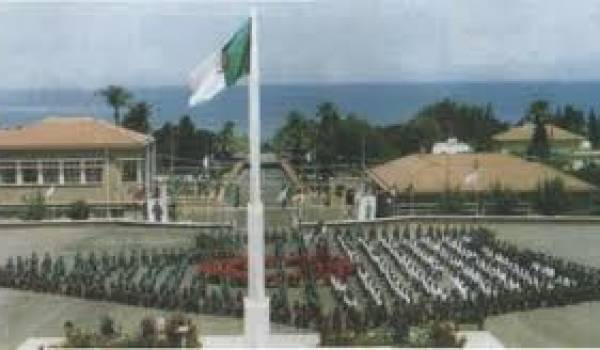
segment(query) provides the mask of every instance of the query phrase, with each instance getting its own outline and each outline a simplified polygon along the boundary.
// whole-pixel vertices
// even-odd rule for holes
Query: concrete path
[[[460,336],[465,336],[466,342],[463,348],[484,348],[488,349],[493,348],[504,348],[503,344],[493,335],[487,331],[462,331],[457,333]]]

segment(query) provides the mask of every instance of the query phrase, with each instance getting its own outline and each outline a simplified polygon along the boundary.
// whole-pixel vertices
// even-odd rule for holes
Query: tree
[[[177,153],[178,132],[177,127],[170,122],[165,122],[162,127],[154,131],[153,134],[156,144],[157,154],[168,155],[168,157],[161,157],[157,160],[162,168],[168,167],[170,164],[174,164],[175,159],[172,159],[171,156],[175,156]]]
[[[171,164],[175,166],[198,166],[201,164],[203,155],[210,155],[214,153],[214,148],[216,136],[213,132],[205,129],[197,128],[189,115],[183,115],[176,126],[169,122],[164,123],[162,127],[154,131],[153,135],[156,141],[157,153],[165,156],[159,159],[161,167],[169,167]]]
[[[336,106],[332,103],[327,102],[320,104],[317,108],[317,116],[319,123],[317,141],[317,160],[322,164],[331,164],[336,161],[340,144],[341,144],[338,131],[340,130],[341,118]],[[356,142],[356,140],[352,140],[352,142]]]
[[[587,128],[587,134],[590,141],[594,149],[600,147],[600,126],[598,122],[597,118],[593,109],[591,109],[588,115]]]
[[[199,141],[196,137],[196,129],[195,125],[190,116],[186,115],[181,118],[177,127],[176,136],[177,134],[177,156],[182,158],[186,158],[195,159],[197,156],[198,149],[200,145]]]
[[[220,132],[218,133],[217,138],[219,149],[220,154],[224,156],[231,156],[235,141],[235,124],[231,121],[227,121],[224,125]]]
[[[151,116],[151,107],[148,103],[144,102],[138,102],[131,105],[128,110],[123,119],[122,126],[131,130],[139,132],[143,134],[147,134],[150,130],[150,124],[149,120]]]
[[[98,93],[105,98],[107,104],[113,108],[113,116],[115,125],[120,125],[121,121],[121,117],[120,113],[121,109],[126,106],[132,98],[132,94],[127,90],[120,86],[110,85],[104,89],[99,90]]]
[[[289,113],[286,123],[278,130],[273,141],[276,150],[280,152],[291,152],[295,159],[300,160],[305,156],[306,151],[316,150],[316,159],[320,164],[327,165],[338,161],[359,162],[363,153],[363,140],[365,145],[365,154],[368,160],[384,160],[430,148],[433,144],[450,136],[456,137],[470,144],[476,150],[490,150],[492,146],[491,136],[508,128],[508,124],[496,119],[491,105],[479,106],[460,103],[449,100],[444,100],[424,107],[411,119],[405,123],[385,126],[373,126],[364,118],[352,113],[344,117],[333,103],[327,102],[317,105],[316,119],[308,119],[298,112],[293,111]]]
[[[561,178],[556,177],[552,179],[544,179],[542,182],[538,183],[537,190],[534,197],[534,205],[543,215],[556,215],[565,211],[568,207],[570,201],[565,189],[564,183]]]
[[[580,110],[569,104],[564,107],[562,114],[559,109],[553,119],[554,124],[560,127],[568,130],[574,133],[580,134],[584,134],[586,127],[586,123],[583,111]]]
[[[291,153],[294,159],[299,160],[303,159],[306,153],[310,151],[314,146],[315,142],[316,128],[314,121],[308,119],[301,113],[297,111],[290,111],[286,118],[286,124],[278,130],[273,139],[274,148],[279,152],[287,152]]]
[[[550,121],[551,117],[549,110],[549,103],[545,100],[541,100],[539,99],[534,101],[529,105],[528,110],[525,117],[521,122],[535,122],[537,118],[541,123],[545,123]]]
[[[540,159],[545,159],[549,157],[550,153],[550,148],[549,144],[546,130],[542,114],[536,114],[534,118],[534,128],[532,137],[529,145],[527,151],[527,155]]]
[[[488,104],[484,106],[472,105],[463,103],[459,103],[448,99],[445,99],[439,102],[426,106],[420,110],[412,120],[407,123],[407,126],[411,126],[416,139],[412,146],[414,151],[419,151],[415,147],[430,149],[434,142],[441,141],[450,137],[455,137],[469,144],[476,150],[490,150],[492,147],[491,136],[503,130],[507,129],[508,125],[496,119],[492,105]]]

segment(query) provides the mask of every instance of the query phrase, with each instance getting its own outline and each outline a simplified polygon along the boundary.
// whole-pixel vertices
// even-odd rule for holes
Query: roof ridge
[[[511,127],[507,130],[497,133],[492,136],[492,139],[499,140],[523,140],[529,138],[531,133],[533,133],[533,123],[529,122],[521,125],[516,125]],[[544,124],[545,130],[551,129],[553,135],[555,136],[550,136],[551,138],[585,140],[585,136],[579,134],[557,125],[554,123],[548,122]],[[523,135],[522,133],[526,133],[528,136]],[[555,135],[560,133],[560,136]]]
[[[425,193],[442,192],[444,184],[442,180],[445,164],[444,158],[448,158],[448,180],[450,184],[462,186],[462,176],[473,172],[474,168],[471,162],[476,160],[478,164],[477,171],[484,174],[479,185],[485,187],[498,180],[515,191],[534,191],[537,182],[541,179],[555,176],[563,179],[569,190],[577,192],[593,190],[597,187],[568,173],[541,163],[529,161],[514,155],[491,152],[480,152],[482,153],[461,154],[444,156],[429,154],[421,154],[415,153],[380,164],[376,167],[370,169],[369,174],[371,178],[378,176],[378,182],[386,190],[392,187],[404,188],[410,183],[416,186],[418,191]]]
[[[144,146],[153,141],[152,136],[136,132],[123,127],[115,126],[103,119],[88,116],[76,117],[48,117],[25,125],[4,130],[0,130],[0,149],[44,149],[44,147],[57,148],[66,147],[70,148],[77,147],[127,147],[131,146],[138,147]]]
[[[148,141],[148,135],[146,135],[136,131],[120,126],[111,123],[106,120],[102,119],[92,119],[96,122],[112,129],[136,141],[140,141],[141,140],[145,142]]]

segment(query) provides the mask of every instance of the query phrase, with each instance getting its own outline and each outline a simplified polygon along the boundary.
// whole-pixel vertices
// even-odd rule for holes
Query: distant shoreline
[[[292,110],[297,110],[310,117],[314,117],[317,105],[323,102],[333,102],[343,114],[353,113],[375,125],[390,125],[404,122],[425,106],[447,98],[464,103],[482,105],[491,104],[497,117],[502,120],[513,123],[521,118],[530,102],[536,99],[547,99],[553,109],[560,105],[572,104],[586,113],[591,107],[600,112],[600,80],[516,80],[494,81],[466,81],[450,81],[354,82],[321,82],[265,83],[262,89],[262,103],[263,137],[270,137],[284,123],[286,114]],[[46,88],[14,89],[0,88],[0,127],[6,127],[27,124],[48,115],[90,115],[111,120],[112,112],[100,97],[94,95],[94,88]],[[197,126],[213,130],[219,130],[225,121],[230,120],[235,122],[240,130],[246,130],[246,86],[236,86],[208,103],[192,109],[187,108],[188,89],[184,86],[165,85],[151,86],[127,86],[138,99],[149,102],[154,108],[153,126],[158,129],[165,121],[177,122],[182,115],[189,114]]]
[[[399,85],[473,85],[502,84],[577,84],[596,83],[600,84],[600,78],[595,79],[572,79],[568,80],[560,79],[521,79],[473,80],[424,80],[380,81],[299,81],[282,82],[276,81],[262,83],[262,87],[300,86],[352,86]],[[88,86],[64,86],[16,87],[10,87],[0,86],[0,92],[47,91],[59,90],[68,91],[88,91],[93,92],[105,86],[92,87]],[[185,84],[175,84],[177,83],[144,85],[122,83],[121,85],[133,90],[148,89],[176,89],[185,88]],[[239,83],[240,86],[245,85],[244,81]]]

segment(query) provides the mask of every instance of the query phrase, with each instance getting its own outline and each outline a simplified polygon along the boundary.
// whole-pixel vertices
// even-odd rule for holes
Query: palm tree
[[[122,107],[126,106],[132,98],[132,94],[126,89],[120,86],[110,85],[104,89],[99,90],[98,93],[105,98],[107,104],[113,108],[113,114],[115,125],[120,125],[121,119],[120,111]]]
[[[125,114],[121,123],[123,127],[142,133],[147,134],[150,130],[150,120],[152,112],[152,108],[151,105],[145,102],[136,102],[138,103],[133,103],[129,106],[128,110]]]
[[[549,122],[552,116],[549,110],[550,105],[549,105],[548,101],[539,99],[532,102],[529,106],[525,118],[521,121],[526,122],[534,122],[538,119],[543,123]]]

